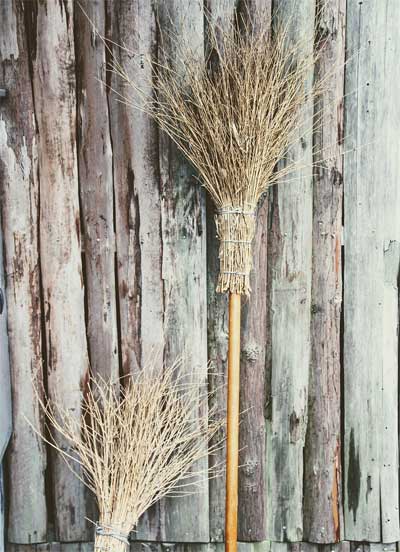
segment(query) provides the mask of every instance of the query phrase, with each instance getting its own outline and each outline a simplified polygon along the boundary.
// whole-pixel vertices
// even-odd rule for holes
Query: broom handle
[[[238,507],[238,464],[239,442],[239,401],[240,379],[240,336],[241,314],[241,294],[230,293],[229,298],[229,338],[228,361],[228,390],[227,413],[227,452],[226,475],[226,508],[225,531],[225,548],[226,552],[236,552],[237,548],[237,529]]]

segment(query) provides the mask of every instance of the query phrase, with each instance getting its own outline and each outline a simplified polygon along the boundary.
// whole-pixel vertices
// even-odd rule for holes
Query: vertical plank
[[[48,386],[48,394],[64,408],[70,410],[79,420],[81,409],[81,389],[86,385],[89,367],[88,361],[84,309],[84,293],[81,258],[80,223],[76,137],[75,60],[73,36],[73,2],[66,1],[59,3],[51,2],[25,5],[26,10],[33,9],[31,32],[36,32],[31,47],[33,62],[35,113],[38,125],[39,140],[40,208],[40,255],[45,321]],[[91,531],[85,518],[87,493],[83,485],[68,468],[60,455],[53,451],[52,458],[52,474],[55,514],[56,534],[59,539],[66,542],[87,539]]]
[[[120,343],[123,373],[132,373],[138,370],[153,348],[160,348],[163,342],[163,319],[162,242],[161,231],[160,192],[158,149],[158,132],[154,123],[141,113],[117,101],[117,97],[110,93],[110,118],[114,167],[118,295],[120,324]],[[132,2],[121,2],[110,5],[111,30],[109,35],[115,43],[124,45],[129,51],[115,48],[114,53],[134,81],[138,79],[138,84],[148,89],[147,82],[151,75],[149,60],[156,52],[156,26],[154,9],[149,1],[136,0]],[[132,96],[132,90],[125,86],[118,77],[111,75],[111,86],[123,96]]]
[[[76,28],[75,37],[78,105],[78,160],[81,204],[82,236],[84,251],[85,280],[87,295],[87,320],[89,355],[91,368],[94,374],[115,379],[119,374],[118,337],[116,311],[114,211],[113,184],[113,171],[110,126],[106,88],[100,83],[106,79],[106,59],[105,46],[96,34],[89,22],[88,17],[102,37],[105,36],[105,0],[83,1],[82,7],[86,14],[80,9],[76,9]]]
[[[270,332],[271,347],[270,356],[272,365],[270,408],[267,420],[267,534],[270,539],[276,541],[301,541],[303,533],[303,452],[307,422],[307,403],[310,349],[311,270],[312,216],[312,137],[299,137],[296,155],[311,167],[297,171],[293,176],[297,181],[289,184],[278,185],[274,191],[269,246],[270,264],[269,270],[271,327]],[[289,22],[289,40],[298,40],[301,36],[313,37],[315,4],[313,0],[299,3],[288,0],[279,3],[279,8],[275,16],[278,21]],[[310,128],[313,116],[313,106],[310,100],[302,113],[306,128]],[[298,55],[307,55],[313,47],[312,39],[304,42],[304,50]],[[307,85],[311,84],[312,74]]]
[[[267,335],[267,252],[268,202],[266,200],[260,204],[257,215],[257,226],[253,249],[254,267],[251,276],[251,295],[248,301],[243,302],[242,314],[241,381],[240,409],[243,413],[240,426],[239,491],[238,540],[243,541],[263,541],[266,537],[265,441],[265,370]],[[254,0],[246,5],[243,17],[249,19],[255,33],[262,26],[269,26],[271,22],[271,1],[261,2]]]
[[[165,360],[168,364],[184,351],[186,343],[190,343],[190,369],[199,367],[199,385],[205,385],[207,365],[206,348],[204,258],[205,254],[202,194],[191,176],[191,171],[167,140],[158,141],[157,130],[147,118],[122,106],[112,107],[111,111],[116,191],[117,252],[121,327],[121,349],[124,372],[136,371],[156,345],[160,347],[166,333],[168,337],[165,341]],[[189,498],[163,501],[145,515],[138,528],[137,538],[176,541],[208,541],[208,492],[204,483],[204,493]],[[128,46],[134,53],[119,52],[123,64],[128,67],[132,79],[139,79],[139,85],[145,86],[151,69],[147,61],[148,57],[156,54],[155,14],[148,2],[135,2],[131,4],[121,3],[113,13],[113,36],[115,41]],[[202,40],[203,13],[198,1],[189,6],[170,5],[163,23],[166,27],[172,23],[185,37],[194,37],[194,44]],[[122,90],[122,94],[132,94],[131,90]],[[159,162],[163,165],[160,181]]]
[[[321,80],[328,77],[323,95],[317,99],[316,110],[320,123],[314,137],[315,157],[313,201],[313,257],[311,323],[311,356],[308,407],[308,422],[305,452],[304,481],[304,538],[315,543],[331,543],[340,541],[342,531],[341,476],[341,443],[340,392],[341,380],[340,337],[342,289],[341,242],[342,227],[343,161],[341,146],[343,127],[344,57],[345,0],[321,3],[317,24],[319,56],[315,72],[316,78]]]
[[[0,30],[1,83],[8,91],[8,96],[0,101],[0,185],[6,285],[13,413],[13,432],[7,457],[7,475],[12,484],[7,498],[9,514],[8,519],[8,539],[17,543],[41,542],[46,539],[47,521],[44,474],[46,466],[46,452],[42,441],[28,426],[25,416],[39,429],[43,426],[33,386],[32,379],[40,386],[42,378],[42,351],[40,291],[38,249],[38,226],[39,184],[37,176],[37,152],[36,129],[33,113],[32,86],[28,58],[28,50],[25,32],[23,6],[15,2],[8,2],[1,5]],[[2,356],[1,361],[2,370],[7,369]],[[1,314],[4,339],[4,315]],[[1,408],[5,404],[1,398]]]
[[[398,429],[398,302],[397,283],[399,264],[399,247],[400,222],[397,215],[400,203],[398,180],[400,157],[398,140],[393,137],[400,122],[400,111],[397,99],[400,82],[399,64],[400,44],[395,22],[400,18],[400,7],[397,2],[372,2],[348,5],[347,48],[350,60],[346,76],[346,118],[348,133],[346,148],[350,153],[345,159],[345,204],[344,343],[345,459],[345,517],[346,539],[393,542],[399,539],[398,440],[393,438]]]
[[[6,306],[3,247],[3,237],[1,219],[1,211],[0,213],[0,379],[1,383],[0,390],[0,552],[4,552],[5,526],[5,512],[4,471],[4,455],[12,430],[11,389],[9,355],[7,325],[7,310]]]
[[[161,214],[162,219],[163,253],[162,275],[164,283],[165,349],[165,361],[170,364],[181,354],[186,354],[187,371],[199,386],[199,393],[203,393],[207,386],[206,250],[205,195],[193,174],[193,169],[166,136],[160,135],[160,171],[162,191]],[[168,6],[159,4],[160,25],[164,33],[163,51],[159,51],[160,56],[169,55],[177,71],[184,71],[179,61],[180,53],[184,56],[187,47],[192,55],[201,60],[203,55],[204,39],[203,27],[204,19],[203,4],[197,0],[191,0],[184,5],[180,1],[174,0]],[[207,543],[209,539],[209,516],[208,483],[205,477],[195,495],[177,499],[168,498],[165,502],[165,541]],[[208,469],[208,461],[205,457],[192,470],[201,471]],[[194,410],[193,415],[195,419],[207,413]],[[177,34],[177,41],[169,40],[168,32]],[[204,443],[205,451],[208,444]]]
[[[218,252],[219,248],[214,218],[214,207],[211,200],[207,197],[207,294],[208,330],[209,387],[211,392],[210,407],[217,408],[219,415],[225,418],[226,414],[226,393],[228,330],[228,307],[227,294],[216,294],[216,285],[219,268]],[[209,486],[210,538],[211,542],[220,542],[224,540],[225,513],[225,473],[223,472],[220,477],[212,479]],[[207,18],[206,23],[206,32],[209,25],[224,28],[232,23],[237,0],[208,0],[206,7]],[[224,446],[210,458],[210,465],[224,466],[226,454]],[[222,427],[216,438],[220,443],[225,438],[225,428]],[[206,42],[205,47],[208,55],[209,46]]]
[[[164,339],[164,288],[162,270],[161,193],[160,186],[158,132],[156,125],[145,115],[117,101],[117,97],[111,93],[109,99],[114,167],[118,297],[121,339],[120,344],[123,373],[135,373],[147,361],[153,349],[162,350]],[[110,37],[115,43],[124,45],[126,49],[114,48],[113,53],[128,72],[131,79],[149,91],[148,81],[151,76],[151,65],[149,61],[156,53],[156,16],[150,2],[138,0],[134,2],[114,3],[110,15],[111,24]],[[139,524],[136,536],[145,540],[160,539],[164,523],[159,503],[145,514]],[[132,96],[132,90],[124,85],[117,76],[111,75],[111,87],[123,96]]]

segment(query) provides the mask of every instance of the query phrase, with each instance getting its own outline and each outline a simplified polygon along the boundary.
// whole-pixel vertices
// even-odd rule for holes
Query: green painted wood
[[[342,288],[342,265],[341,252],[342,230],[343,162],[342,152],[345,37],[345,1],[322,1],[316,24],[319,56],[315,71],[316,79],[327,79],[324,93],[316,101],[315,110],[320,121],[314,135],[315,158],[313,200],[313,249],[311,327],[311,355],[308,406],[308,422],[305,452],[304,481],[304,538],[314,543],[328,543],[340,541],[343,529],[341,458],[341,368],[340,347]]]
[[[291,177],[294,181],[276,186],[273,197],[271,227],[269,233],[269,276],[270,350],[271,372],[267,400],[269,404],[266,424],[267,436],[267,538],[276,541],[300,541],[303,534],[303,457],[307,420],[307,403],[310,353],[312,206],[313,199],[312,186],[312,136],[302,136],[301,143],[299,135],[299,143],[294,155],[309,167],[297,171]],[[290,0],[280,3],[275,15],[276,21],[289,25],[290,40],[304,40],[304,51],[298,55],[306,55],[313,46],[313,36],[315,4],[312,0],[299,3]],[[311,128],[313,117],[313,105],[310,101],[305,107],[302,116],[306,128]],[[303,39],[309,35],[309,42]]]
[[[397,433],[398,405],[398,302],[397,283],[399,263],[398,246],[400,231],[398,212],[400,205],[398,182],[400,155],[398,141],[394,136],[400,122],[400,113],[398,102],[400,42],[395,23],[400,17],[400,5],[394,2],[372,2],[348,5],[347,51],[350,59],[346,73],[346,111],[347,137],[345,148],[349,152],[345,159],[345,202],[344,345],[345,475],[345,536],[349,539],[391,543],[399,539],[398,442],[392,435]]]

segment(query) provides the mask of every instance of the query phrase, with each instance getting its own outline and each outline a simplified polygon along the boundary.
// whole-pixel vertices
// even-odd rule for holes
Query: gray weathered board
[[[37,403],[43,381],[49,393],[79,414],[80,395],[89,373],[109,377],[138,372],[156,347],[168,361],[185,351],[195,366],[199,387],[208,385],[220,415],[224,416],[227,343],[227,297],[214,293],[218,264],[213,209],[184,159],[146,116],[117,101],[113,88],[123,95],[128,91],[108,69],[109,49],[128,67],[130,77],[143,85],[150,74],[148,56],[162,55],[155,0],[85,0],[80,3],[99,32],[113,41],[104,45],[74,0],[0,0],[0,85],[9,91],[0,103],[0,193],[10,355],[14,430],[6,458],[5,473],[9,551],[91,551],[92,530],[85,518],[96,516],[93,499],[25,422],[27,417],[39,430],[44,426]],[[239,530],[240,552],[394,551],[400,538],[398,475],[398,277],[400,245],[400,142],[397,135],[400,124],[400,4],[393,0],[296,0],[171,0],[159,3],[159,23],[164,30],[176,30],[180,46],[195,48],[199,57],[208,53],[208,26],[229,26],[237,9],[259,27],[287,24],[293,41],[300,37],[304,53],[316,45],[320,56],[313,75],[327,83],[323,94],[304,108],[305,127],[317,120],[314,135],[300,136],[296,155],[309,166],[293,174],[293,182],[271,189],[259,209],[251,299],[243,305]],[[224,534],[224,477],[211,480],[197,496],[161,501],[142,518],[131,550],[220,552]],[[347,47],[345,118],[343,104],[345,42]],[[222,449],[209,463],[224,461]],[[342,540],[389,543],[359,545]],[[163,43],[174,56],[176,43]],[[344,277],[344,315],[342,311],[342,272]]]
[[[11,398],[11,391],[10,372],[8,342],[7,327],[7,313],[5,293],[5,282],[2,238],[1,225],[1,212],[0,215],[0,552],[4,552],[5,530],[5,505],[4,472],[3,459],[7,444],[11,435],[12,425]]]
[[[400,18],[400,3],[393,1],[349,2],[347,18],[348,23],[347,48],[349,59],[346,75],[346,127],[345,154],[344,241],[344,367],[345,521],[346,539],[390,542],[400,540],[399,516],[398,375],[398,286],[400,251],[400,191],[399,184],[400,162],[400,143],[397,135],[400,124],[400,69],[399,65],[400,43],[397,29]]]

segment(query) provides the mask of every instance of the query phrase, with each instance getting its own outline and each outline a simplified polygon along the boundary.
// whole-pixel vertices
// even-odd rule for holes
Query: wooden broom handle
[[[229,296],[229,337],[228,360],[228,389],[227,412],[227,449],[226,472],[226,507],[225,530],[225,548],[226,552],[236,552],[237,548],[238,491],[238,464],[239,442],[239,402],[240,380],[240,337],[241,315],[241,295],[232,293]]]

